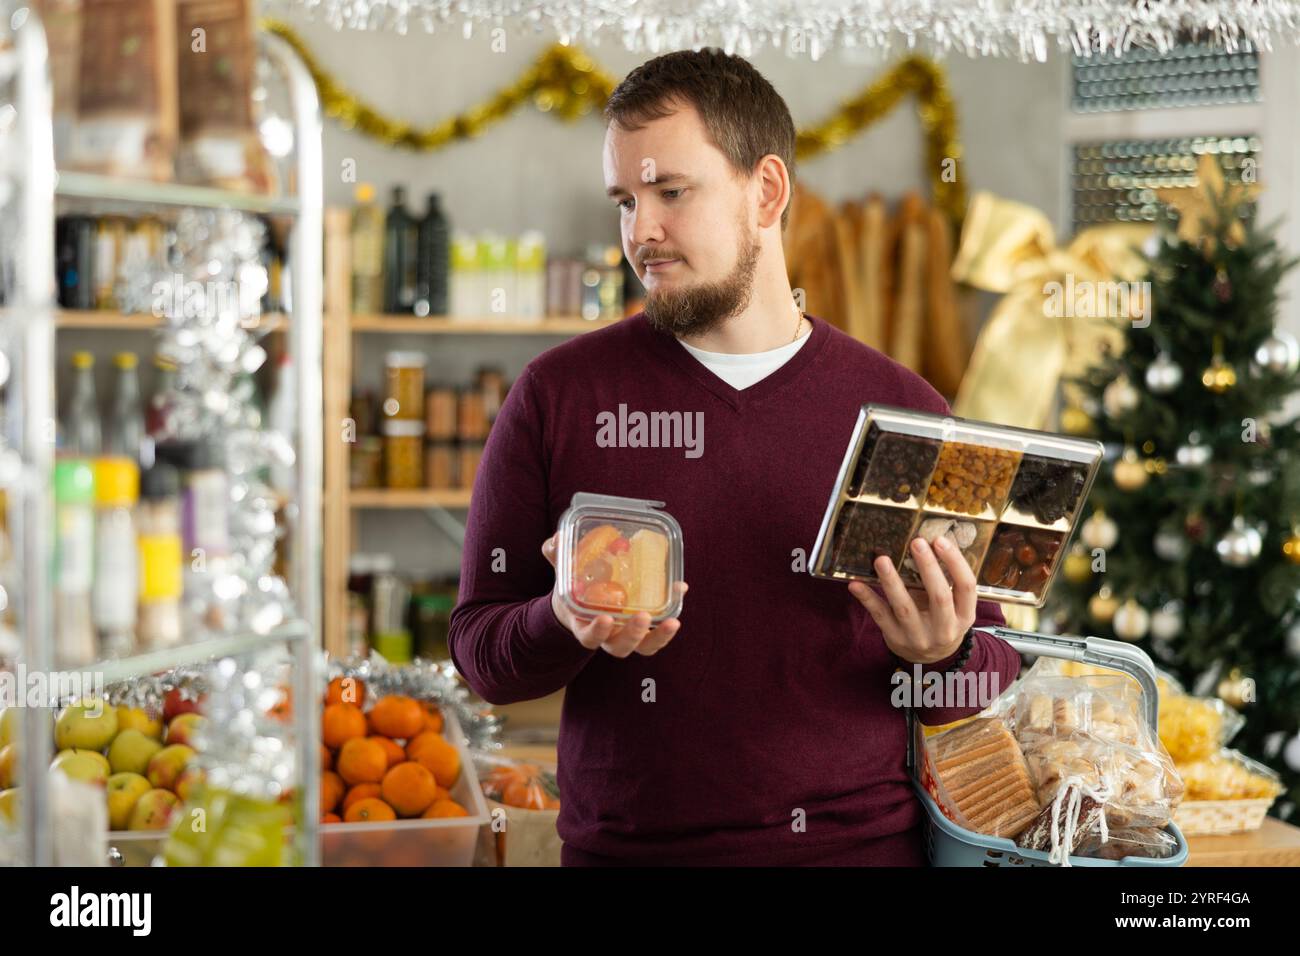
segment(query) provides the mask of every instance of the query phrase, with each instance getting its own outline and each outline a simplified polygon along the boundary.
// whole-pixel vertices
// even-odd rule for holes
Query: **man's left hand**
[[[911,663],[930,664],[947,658],[959,649],[967,632],[974,624],[976,612],[976,582],[974,574],[958,547],[944,535],[936,539],[933,549],[922,537],[911,541],[912,559],[919,572],[925,591],[918,604],[909,592],[889,556],[878,557],[874,565],[884,597],[863,581],[850,581],[849,590],[866,608],[880,628],[887,646],[899,657]],[[951,586],[944,574],[945,567],[952,581]]]

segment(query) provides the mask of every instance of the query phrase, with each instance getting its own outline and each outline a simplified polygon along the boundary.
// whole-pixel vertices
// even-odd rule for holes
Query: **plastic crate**
[[[927,859],[933,867],[998,867],[1007,866],[1052,867],[1048,852],[1023,849],[1007,838],[986,836],[959,826],[944,815],[921,781],[916,751],[919,725],[909,709],[907,758],[914,785],[927,815],[923,831]],[[1144,652],[1129,644],[1092,637],[1048,635],[1002,627],[990,626],[975,629],[1005,640],[1021,653],[1070,659],[1125,672],[1135,678],[1141,686],[1143,706],[1148,723],[1154,732],[1158,725],[1158,701],[1154,665]],[[1087,867],[1127,866],[1182,866],[1188,857],[1188,843],[1178,826],[1172,822],[1165,829],[1177,842],[1177,851],[1168,858],[1126,857],[1118,861],[1073,855],[1069,856],[1069,865]]]
[[[444,734],[455,746],[461,758],[462,773],[451,791],[452,798],[469,812],[468,817],[404,820],[385,823],[324,824],[320,828],[322,866],[410,866],[467,867],[472,866],[479,829],[491,819],[464,735],[452,707],[443,707]],[[148,866],[162,854],[168,831],[113,831],[108,834],[108,846],[118,852],[123,866]],[[292,841],[294,827],[287,828],[287,839]]]
[[[386,823],[357,823],[325,824],[320,827],[322,866],[376,866],[467,867],[472,866],[480,827],[491,821],[466,740],[453,709],[444,706],[444,735],[455,745],[461,760],[461,775],[451,790],[452,798],[469,812],[467,817],[401,820]]]

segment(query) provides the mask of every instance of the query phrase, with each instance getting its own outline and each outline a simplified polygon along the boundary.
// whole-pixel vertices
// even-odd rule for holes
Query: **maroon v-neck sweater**
[[[458,670],[481,697],[498,704],[536,698],[566,688],[559,739],[560,837],[576,849],[611,857],[747,864],[817,862],[819,857],[888,864],[876,839],[914,829],[924,814],[905,771],[905,712],[891,705],[891,658],[877,626],[844,583],[813,578],[797,558],[810,554],[861,404],[875,402],[947,413],[946,401],[916,374],[811,315],[812,337],[779,369],[745,390],[736,391],[638,313],[608,328],[580,336],[533,359],[511,388],[487,441],[469,512],[458,606],[451,616],[449,648]],[[557,620],[549,602],[555,574],[539,549],[578,490],[663,501],[683,528],[686,595],[676,638],[659,654],[619,657],[587,650]],[[700,413],[703,443],[684,447],[606,447],[596,439],[607,412],[617,417],[624,411]],[[1020,657],[1006,642],[980,634],[965,670],[996,672],[1004,689],[1018,674]],[[975,706],[918,710],[926,724],[944,724],[978,711]],[[996,603],[980,602],[977,624],[1004,623]],[[955,657],[928,667],[942,671]]]

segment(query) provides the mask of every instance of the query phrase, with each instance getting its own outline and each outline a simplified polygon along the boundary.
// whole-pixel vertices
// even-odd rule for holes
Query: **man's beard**
[[[644,313],[651,326],[659,331],[683,337],[705,334],[747,307],[752,295],[754,278],[761,248],[756,231],[745,234],[735,267],[729,276],[717,282],[699,284],[678,289],[656,289],[648,292],[644,306]]]

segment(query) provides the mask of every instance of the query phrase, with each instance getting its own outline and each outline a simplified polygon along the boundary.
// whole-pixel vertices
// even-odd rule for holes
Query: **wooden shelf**
[[[471,493],[470,489],[350,489],[348,496],[352,509],[411,509],[434,508],[464,509],[469,507]]]
[[[373,333],[445,335],[552,335],[565,336],[584,333],[613,325],[614,321],[585,320],[579,317],[569,317],[538,319],[524,319],[496,316],[465,318],[427,317],[373,314],[353,314],[349,325],[354,332]]]
[[[58,197],[91,200],[119,207],[159,207],[168,206],[234,209],[255,213],[290,215],[299,213],[300,205],[295,196],[271,196],[177,183],[124,178],[99,174],[64,170],[57,173],[55,190]]]
[[[55,312],[55,329],[104,330],[151,330],[163,327],[163,318],[143,313],[124,313],[113,310],[83,310],[61,309]],[[259,327],[269,327],[269,331],[281,331],[287,327],[282,313],[269,313],[260,317]]]

